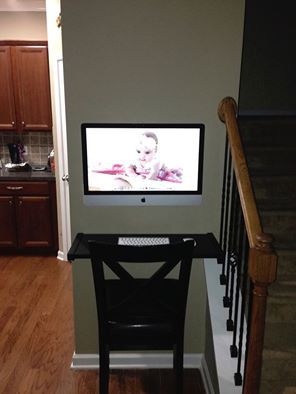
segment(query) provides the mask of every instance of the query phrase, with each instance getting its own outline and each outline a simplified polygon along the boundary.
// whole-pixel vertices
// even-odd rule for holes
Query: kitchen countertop
[[[33,180],[40,181],[44,180],[49,181],[54,181],[55,179],[55,175],[50,171],[8,171],[7,169],[3,168],[1,169],[0,170],[0,181],[15,181],[13,180],[20,181],[25,181],[29,180],[29,181]]]

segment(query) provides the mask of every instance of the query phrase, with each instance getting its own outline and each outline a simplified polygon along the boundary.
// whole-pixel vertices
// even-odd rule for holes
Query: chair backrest
[[[144,302],[148,300],[162,309],[165,314],[166,312],[175,314],[177,319],[180,319],[180,324],[184,323],[194,244],[194,241],[189,240],[184,242],[175,244],[151,246],[129,246],[102,244],[91,240],[89,244],[95,288],[97,303],[97,311],[100,324],[105,324],[113,313],[132,308],[135,303]],[[130,263],[134,265],[139,265],[155,263],[163,263],[152,267],[153,274],[150,269],[148,274],[143,277],[141,269],[141,278],[137,278],[128,271],[132,271],[131,266],[125,263]],[[118,285],[120,280],[122,294],[113,300],[107,285]],[[116,279],[105,278],[105,265],[116,275]],[[167,289],[173,290],[174,294],[166,295]],[[167,277],[174,269],[174,274]],[[175,271],[176,267],[180,268]]]

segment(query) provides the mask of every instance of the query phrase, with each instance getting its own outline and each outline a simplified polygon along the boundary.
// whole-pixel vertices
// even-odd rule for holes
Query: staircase
[[[238,118],[243,143],[264,232],[273,234],[275,239],[274,245],[279,258],[278,263],[277,281],[270,286],[267,309],[262,374],[260,394],[296,394],[296,118],[251,118]]]

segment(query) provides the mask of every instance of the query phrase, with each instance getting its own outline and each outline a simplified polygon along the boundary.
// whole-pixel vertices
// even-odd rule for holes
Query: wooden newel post
[[[256,237],[258,242],[255,248],[250,248],[249,261],[249,275],[252,281],[253,285],[252,311],[250,327],[248,349],[244,383],[244,394],[255,394],[259,393],[261,373],[265,323],[266,306],[268,291],[268,286],[276,280],[277,257],[272,248],[272,237],[267,234],[261,234]]]

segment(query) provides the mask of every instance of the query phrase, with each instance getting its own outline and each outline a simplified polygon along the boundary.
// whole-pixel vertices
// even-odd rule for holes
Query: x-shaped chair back
[[[147,246],[129,246],[102,244],[95,242],[90,242],[89,245],[91,253],[92,267],[95,280],[95,288],[99,301],[98,312],[101,322],[108,320],[108,316],[117,310],[127,308],[129,303],[132,307],[133,301],[149,296],[150,300],[159,305],[164,309],[171,313],[182,316],[185,312],[184,304],[186,304],[187,298],[192,259],[193,247],[194,242],[190,240],[181,243],[165,245]],[[178,295],[176,305],[172,306],[172,303],[158,297],[158,292],[154,290],[161,288],[162,283],[178,264],[180,268],[176,279],[178,282]],[[115,274],[119,281],[123,282],[123,287],[131,291],[125,292],[123,298],[112,304],[108,303],[108,295],[106,291],[106,284],[108,280],[105,276],[104,264]],[[162,263],[150,276],[140,279],[135,277],[120,263],[130,263],[134,265],[156,263]]]

